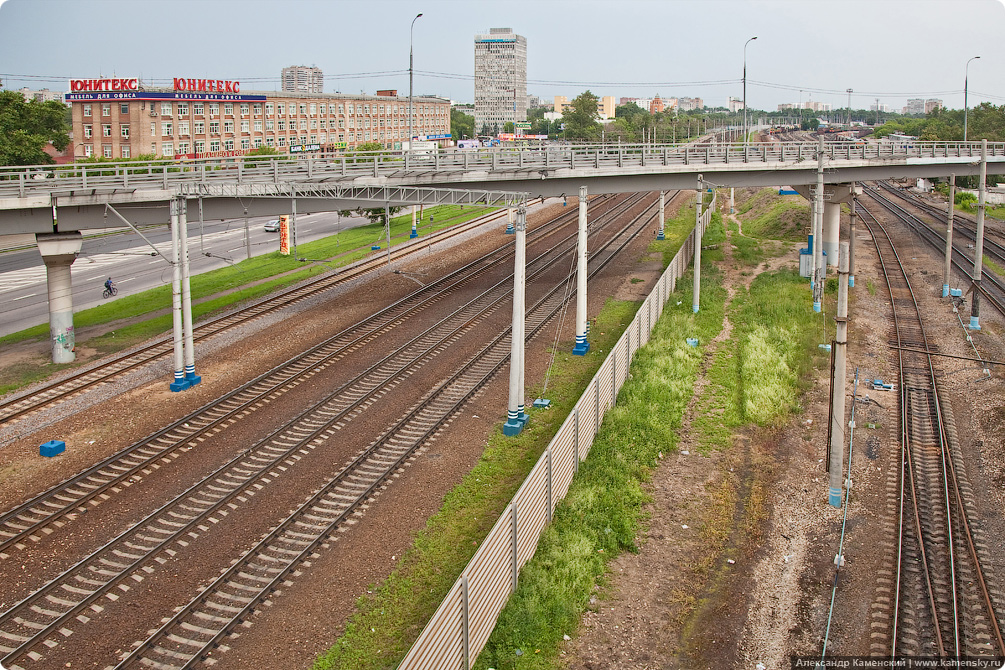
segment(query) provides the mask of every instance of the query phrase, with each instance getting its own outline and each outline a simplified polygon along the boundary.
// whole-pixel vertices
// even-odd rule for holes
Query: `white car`
[[[278,232],[280,229],[280,222],[277,218],[276,220],[271,220],[264,224],[264,231],[269,232]]]

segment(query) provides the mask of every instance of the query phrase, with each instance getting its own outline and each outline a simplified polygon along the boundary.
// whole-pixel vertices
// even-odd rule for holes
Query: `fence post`
[[[595,386],[595,436],[599,431],[600,415],[599,404],[600,384],[599,386],[599,379]]]
[[[469,670],[470,666],[469,635],[469,612],[468,583],[467,576],[462,575],[462,644],[463,664],[464,670]]]
[[[574,464],[574,472],[578,472],[579,460],[580,462],[579,453],[579,422],[578,407],[573,408],[574,434],[574,453],[575,457]]]
[[[517,590],[518,580],[518,505],[515,501],[511,504],[512,514],[511,512],[512,526],[512,581],[511,585],[513,594]]]
[[[612,365],[612,393],[611,408],[616,404],[617,388],[617,346],[611,351]]]
[[[553,493],[553,485],[552,452],[549,447],[546,452],[547,454],[547,517],[549,524],[552,520],[553,500],[552,491]]]

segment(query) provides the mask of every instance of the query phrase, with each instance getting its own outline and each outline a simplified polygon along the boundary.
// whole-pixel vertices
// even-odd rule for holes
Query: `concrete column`
[[[587,339],[586,325],[587,319],[587,263],[588,259],[587,238],[587,212],[588,206],[586,185],[579,188],[579,211],[577,278],[576,342],[572,354],[577,355],[585,355],[591,349]],[[663,210],[661,196],[661,215]]]
[[[849,248],[849,270],[848,287],[854,287],[855,281],[855,257],[857,206],[856,184],[852,181],[851,186],[850,219]]]
[[[987,162],[987,140],[983,138],[981,148],[981,156],[978,191],[979,190],[977,220],[976,243],[973,275],[972,309],[969,330],[980,330],[979,318],[980,300],[980,291],[982,272],[984,234],[985,220],[986,190]]]
[[[734,187],[730,187],[730,199],[729,204],[730,210],[730,214],[735,214],[734,205]]]
[[[515,230],[513,221],[514,217],[513,215],[514,213],[513,208],[507,208],[507,226],[505,232],[507,234],[514,234]]]
[[[814,196],[814,241],[813,250],[814,254],[813,288],[813,308],[815,312],[821,312],[822,308],[823,286],[826,268],[824,264],[822,237],[824,201],[823,167],[824,159],[824,141],[821,135],[818,145],[818,160],[816,190]]]
[[[410,238],[414,238],[418,237],[417,229],[416,212],[416,205],[412,205],[411,210],[411,222],[412,224],[411,229]]]
[[[36,234],[36,242],[46,267],[50,334],[52,363],[69,363],[75,361],[75,334],[73,322],[73,312],[71,266],[82,246],[82,236],[79,232]]]
[[[659,203],[659,220],[658,225],[657,240],[665,240],[665,192],[660,190]]]
[[[191,387],[201,383],[201,377],[195,374],[193,324],[191,298],[188,244],[187,235],[187,200],[179,197],[178,215],[179,223],[182,287],[182,302],[184,358],[185,379]]]
[[[515,244],[513,307],[511,334],[510,376],[507,420],[503,427],[504,435],[513,436],[521,433],[524,423],[520,417],[523,394],[520,385],[522,377],[521,365],[522,361],[524,309],[523,302],[523,280],[525,270],[526,236],[525,218],[518,216],[514,231],[516,236]]]
[[[519,327],[520,331],[519,342],[519,363],[518,404],[517,411],[521,427],[525,425],[529,418],[525,411],[525,377],[526,325],[525,321],[526,305],[526,212],[525,206],[520,206],[515,213],[516,224],[522,231],[523,240],[521,244],[522,248],[518,288],[520,307]]]
[[[825,202],[823,209],[823,246],[822,250],[826,255],[825,261],[827,266],[837,267],[838,263],[838,249],[840,229],[840,202]]]
[[[828,503],[835,507],[840,507],[842,503],[843,453],[845,437],[845,396],[844,387],[847,370],[847,324],[848,302],[849,244],[845,242],[840,245],[838,296],[834,353],[834,370],[832,408]]]
[[[702,176],[699,174],[699,179],[698,188],[696,192],[696,211],[694,235],[695,244],[693,261],[694,265],[693,270],[694,275],[693,286],[693,312],[698,313],[700,304],[700,274],[701,252],[702,237],[701,222],[701,215],[703,191],[702,188]]]
[[[953,226],[955,203],[955,194],[956,186],[954,174],[950,176],[950,183],[948,207],[945,253],[943,279],[942,298],[949,297],[950,293],[950,284],[951,278]]]
[[[172,290],[173,339],[174,343],[173,359],[174,379],[170,386],[171,392],[178,392],[188,389],[189,385],[184,376],[183,347],[182,307],[181,292],[181,273],[179,231],[179,199],[172,197],[170,201],[170,220],[172,243],[172,251],[171,262],[173,267]]]

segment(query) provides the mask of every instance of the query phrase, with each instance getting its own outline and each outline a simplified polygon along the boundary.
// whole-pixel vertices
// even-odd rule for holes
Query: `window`
[[[300,119],[299,122],[299,129],[302,130],[306,130],[307,128],[307,120],[305,119]]]
[[[274,147],[275,142],[273,137],[269,137],[267,138],[266,139],[266,146],[270,147]]]
[[[272,119],[267,119],[265,123],[265,127],[266,131],[273,131],[274,129],[274,120]]]
[[[319,138],[320,143],[322,143],[322,144],[326,142],[326,134],[324,133],[320,133]]]
[[[307,111],[307,107],[306,103],[300,103],[299,108],[301,116],[302,115],[306,115]]]
[[[219,115],[219,103],[211,103],[209,106],[209,111],[211,116],[215,116]]]
[[[102,116],[110,116],[110,112],[111,106],[110,104],[103,104],[102,107]]]
[[[354,118],[350,118],[349,121],[349,127],[350,129],[354,129],[355,127],[355,120]]]
[[[89,104],[84,104],[83,107],[83,116],[88,117],[92,116],[91,111],[91,105]]]
[[[250,148],[250,143],[248,138],[243,138],[241,141],[241,148],[242,150],[246,150]]]
[[[234,121],[224,121],[224,132],[230,134],[234,133],[235,124]]]
[[[124,124],[120,126],[121,137],[126,140],[129,140],[130,128],[128,124]]]
[[[162,136],[168,137],[172,135],[172,122],[162,122]]]
[[[262,130],[262,120],[258,119],[257,118],[254,122],[254,131],[257,132],[261,132]]]
[[[227,115],[233,115],[234,107],[235,106],[231,103],[225,103],[224,106],[224,114]]]
[[[229,151],[233,151],[234,147],[234,140],[232,139],[228,139],[224,140],[224,146],[225,150]]]
[[[179,142],[178,147],[178,153],[183,155],[189,153],[189,142]]]
[[[107,144],[103,146],[103,156],[106,158],[112,158],[112,146]]]
[[[344,142],[345,140],[345,134],[343,133],[339,133],[338,136],[338,141],[340,142]]]
[[[130,148],[128,145],[125,145],[121,146],[121,157],[124,158],[129,158],[130,156]]]
[[[195,152],[198,154],[205,152],[205,141],[197,140],[195,143]]]
[[[285,114],[285,107],[284,103],[277,103],[277,114],[281,116]]]
[[[84,130],[84,137],[87,138],[91,138],[92,136],[92,126],[90,125],[85,125],[83,126]]]
[[[173,143],[168,142],[166,143],[162,143],[162,155],[165,156],[172,157],[175,155]]]
[[[111,132],[111,125],[105,124],[106,125],[102,125],[102,133],[103,137],[111,137],[112,133]]]
[[[248,133],[249,131],[249,121],[247,120],[242,120],[241,123],[241,132],[244,133]]]
[[[129,105],[126,103],[121,103],[120,106],[120,113],[123,114],[128,114],[129,112]]]
[[[338,107],[338,114],[344,114],[344,108],[343,104],[339,104]]]
[[[261,103],[255,103],[253,107],[254,109],[254,114],[259,117],[262,113],[262,107]]]
[[[279,119],[277,124],[278,126],[278,130],[281,131],[285,131],[286,127],[286,123],[285,119]]]
[[[365,122],[365,126],[364,127],[368,129],[370,128],[370,118],[366,118],[364,124]]]
[[[310,140],[309,140],[311,144],[314,144],[318,142],[317,135],[315,134],[311,134],[310,136]]]
[[[265,108],[265,115],[270,116],[274,114],[274,107],[273,103],[266,103]]]
[[[278,140],[278,146],[281,147],[285,147],[286,145],[286,138],[284,137],[279,137]]]
[[[313,129],[317,129],[318,125],[318,123],[317,119],[311,119],[310,122],[310,128]]]
[[[340,129],[344,129],[345,127],[345,121],[343,118],[339,118],[338,121],[338,128]]]
[[[177,114],[180,116],[186,116],[189,114],[188,103],[177,103]],[[180,151],[180,153],[187,153],[187,151]]]
[[[84,145],[84,151],[85,157],[91,157],[93,154],[93,145]]]
[[[196,115],[204,115],[204,103],[193,103],[193,113]]]
[[[327,127],[327,120],[325,119],[321,119],[320,122],[320,128],[322,129],[326,129]]]
[[[258,148],[262,145],[262,141],[261,138],[254,138],[253,143],[253,148]]]
[[[194,121],[194,129],[195,133],[200,135],[205,134],[205,121]]]
[[[317,104],[315,103],[310,103],[310,115],[314,116],[315,115],[317,114]]]
[[[327,114],[327,106],[325,103],[321,103],[320,106],[320,114],[324,115]]]
[[[216,152],[220,151],[221,143],[219,140],[210,140],[210,152]]]
[[[370,135],[369,131],[366,131],[364,137],[365,137],[365,141],[369,141],[370,139]]]
[[[189,123],[186,121],[179,121],[178,128],[178,134],[181,136],[187,136],[189,133]]]
[[[220,131],[220,121],[210,121],[209,128],[210,134],[215,135],[219,135]]]
[[[157,136],[156,129],[156,122],[151,122],[150,125],[150,133],[151,137],[155,137]]]
[[[379,114],[383,115],[385,112],[385,108],[383,104],[382,104],[380,105],[379,106]]]
[[[240,106],[240,112],[241,116],[247,116],[249,113],[249,105],[246,103],[242,103]]]
[[[161,116],[172,116],[172,103],[168,102],[161,102]]]

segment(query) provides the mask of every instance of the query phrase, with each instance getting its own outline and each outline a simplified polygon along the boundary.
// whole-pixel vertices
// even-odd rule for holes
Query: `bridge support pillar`
[[[590,346],[587,340],[586,324],[587,318],[587,263],[588,259],[587,240],[587,186],[581,186],[579,190],[579,216],[577,262],[577,302],[576,325],[576,342],[572,354],[577,355],[584,355],[589,352]],[[661,192],[661,201],[660,214],[663,212]]]
[[[838,264],[838,251],[840,227],[840,214],[841,206],[839,202],[825,201],[823,204],[823,241],[822,250],[826,257],[825,260],[827,266],[836,267]]]
[[[976,227],[976,244],[974,259],[972,301],[972,308],[969,329],[974,330],[980,330],[979,318],[980,302],[980,291],[982,272],[984,233],[985,225],[986,193],[987,159],[987,140],[983,138],[981,148],[981,158],[979,174],[977,222]]]
[[[73,321],[71,266],[82,246],[82,235],[78,232],[70,233],[45,233],[36,234],[36,241],[41,255],[46,267],[51,349],[52,361],[56,363],[67,363],[75,361],[75,335]]]
[[[524,341],[526,244],[526,209],[522,206],[517,210],[515,226],[515,249],[514,272],[513,311],[511,334],[510,379],[507,420],[503,427],[504,435],[511,436],[519,435],[526,423],[527,417],[524,411],[523,367],[524,357]]]

